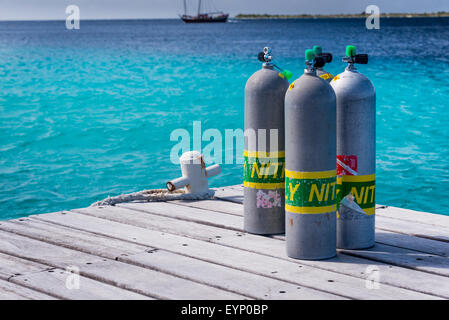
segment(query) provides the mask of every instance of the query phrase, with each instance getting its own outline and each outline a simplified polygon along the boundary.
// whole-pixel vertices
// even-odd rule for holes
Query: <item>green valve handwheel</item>
[[[293,75],[291,71],[287,70],[284,69],[282,72],[282,73],[284,76],[285,77],[288,79],[290,79],[292,76]]]
[[[356,55],[356,47],[353,45],[347,45],[346,48],[346,56],[348,57],[352,57]]]
[[[313,50],[316,56],[321,55],[322,53],[322,47],[317,45],[316,45],[314,46],[313,46],[312,50]]]
[[[313,50],[311,49],[306,49],[305,52],[305,59],[306,61],[310,61],[314,60],[315,56],[315,54]]]

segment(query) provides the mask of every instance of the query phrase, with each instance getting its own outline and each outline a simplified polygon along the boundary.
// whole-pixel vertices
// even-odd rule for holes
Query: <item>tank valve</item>
[[[258,53],[258,60],[265,63],[265,65],[272,65],[271,60],[272,62],[273,57],[271,55],[271,49],[268,47],[264,47],[263,51]]]
[[[316,62],[315,61],[315,66],[316,68],[320,68],[324,66],[327,62],[328,63],[332,62],[333,57],[331,53],[322,52],[322,48],[323,47],[316,45],[311,49],[314,51]]]
[[[356,47],[352,45],[348,45],[346,48],[346,56],[342,58],[342,62],[347,62],[350,66],[354,64],[367,64],[368,62],[368,54],[356,54]]]
[[[258,60],[262,62],[264,62],[264,66],[272,66],[279,70],[280,72],[287,80],[291,78],[293,74],[288,70],[282,68],[278,66],[272,62],[273,58],[271,54],[271,49],[268,47],[264,47],[263,51],[258,53]]]
[[[183,154],[180,158],[180,162],[182,174],[182,177],[170,181],[166,184],[168,191],[171,192],[184,187],[186,188],[186,193],[207,193],[209,189],[208,184],[208,178],[218,175],[221,171],[221,167],[217,164],[210,166],[206,168],[203,156],[199,151],[190,151]]]
[[[316,57],[314,51],[311,49],[306,49],[305,52],[305,63],[307,67],[308,68],[304,71],[307,73],[314,73],[316,72],[316,68],[317,58],[321,64],[322,59],[321,59],[318,57]]]
[[[318,45],[314,45],[312,49],[314,52],[315,56],[315,60],[314,67],[315,67],[317,76],[318,76],[328,82],[329,82],[333,79],[333,75],[323,69],[324,65],[329,63],[332,62],[333,57],[331,53],[325,52],[323,52],[322,47]]]

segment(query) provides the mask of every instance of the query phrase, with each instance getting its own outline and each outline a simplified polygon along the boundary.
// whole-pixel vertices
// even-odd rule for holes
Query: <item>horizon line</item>
[[[330,16],[328,17],[343,16],[351,16],[358,15],[363,16],[359,13],[338,13],[330,14],[332,13],[324,14],[281,14],[275,13],[271,14],[265,13],[260,14],[252,13],[239,13],[231,17],[228,18],[233,19],[237,19],[241,20],[246,18],[237,18],[237,16],[255,16],[259,17],[266,16],[274,16],[272,17],[281,16],[293,16],[306,16],[315,17],[319,16],[323,17]],[[180,20],[179,16],[175,17],[143,18],[134,17],[124,18],[89,18],[81,19],[81,21],[116,21],[139,20]],[[434,12],[397,12],[381,13],[381,18],[385,15],[420,15],[445,14],[449,14],[449,11],[436,11]],[[66,19],[56,19],[48,18],[46,19],[5,19],[7,20],[0,19],[0,22],[51,22],[66,21]]]

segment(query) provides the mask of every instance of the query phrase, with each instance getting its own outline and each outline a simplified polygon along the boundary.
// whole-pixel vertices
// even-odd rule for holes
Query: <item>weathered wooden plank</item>
[[[121,204],[120,207],[128,208],[150,213],[155,213],[163,216],[190,221],[243,232],[243,224],[242,217],[224,214],[217,212],[187,207],[182,210],[180,205],[169,203],[161,203],[163,202],[149,205],[146,203],[131,203]],[[411,268],[422,271],[434,273],[446,276],[449,276],[449,259],[427,253],[424,254],[420,253],[420,257],[416,257],[417,253],[406,248],[399,249],[395,247],[387,245],[382,245],[384,252],[372,251],[368,251],[370,254],[364,251],[351,251],[351,254],[370,259],[375,259],[374,256],[377,255],[377,260],[395,265]],[[400,259],[388,252],[402,253]],[[393,219],[383,218],[393,220],[393,223],[399,223]],[[283,239],[283,235],[276,238]],[[219,223],[213,222],[218,220]]]
[[[37,219],[69,226],[75,229],[85,229],[84,225],[88,224],[90,228],[88,230],[93,232],[97,232],[102,229],[103,233],[115,237],[118,233],[124,240],[143,243],[150,245],[153,243],[147,241],[149,230],[140,228],[138,229],[128,229],[133,227],[119,223],[112,223],[112,225],[107,221],[101,219],[93,220],[90,216],[86,216],[83,220],[80,214],[67,213],[66,215],[39,215],[31,217],[31,219]],[[162,219],[162,224],[171,225],[170,221],[167,222],[166,218],[155,216],[149,219],[147,214],[131,211],[127,209],[110,207],[113,212],[94,208],[89,208],[106,217],[116,217],[118,212],[129,212],[133,218],[140,215],[145,221],[150,223],[155,220]],[[208,252],[214,252],[216,253],[222,250],[221,246],[209,245],[209,247],[205,249]],[[158,238],[158,241],[164,241],[163,239],[159,240],[159,234],[161,234],[156,225],[152,224],[153,228],[154,237]],[[189,230],[193,230],[185,224],[194,224],[192,223],[179,221],[181,226]],[[179,236],[177,244],[184,244],[185,238]],[[140,220],[134,220],[138,227],[141,223]],[[128,257],[119,256],[119,260],[130,258]],[[322,298],[328,298],[329,294],[324,294]],[[303,293],[298,293],[301,294],[306,293],[308,290],[303,288]],[[133,237],[122,237],[125,235],[133,235]],[[230,267],[234,268],[232,261],[230,261]],[[181,251],[185,246],[180,245]],[[210,246],[211,246],[217,250],[211,250]],[[171,219],[176,223],[178,220]],[[269,271],[267,275],[271,275]],[[316,296],[316,292],[312,294]],[[182,252],[177,251],[182,255]],[[265,257],[260,258],[265,259]]]
[[[147,203],[126,203],[115,205],[118,207],[122,207],[144,212],[150,212],[155,214],[187,221],[195,222],[213,226],[223,228],[239,231],[242,227],[242,220],[240,216],[226,214],[219,212],[188,207],[168,202],[153,202],[149,207]]]
[[[306,287],[300,287],[296,284],[267,277],[209,262],[173,253],[163,250],[154,250],[153,252],[143,253],[125,257],[120,257],[119,260],[140,265],[188,279],[241,294],[256,299],[290,299],[313,300],[320,299],[339,300],[344,299],[344,297]]]
[[[399,219],[415,223],[418,222],[426,224],[429,224],[441,227],[449,228],[449,217],[446,215],[423,212],[407,209],[389,206],[378,205],[376,208],[376,215],[397,219]]]
[[[37,290],[45,283],[50,283],[49,288],[61,290],[67,275],[61,266],[56,266],[54,270],[48,270],[48,266],[55,266],[28,251],[26,256],[21,256],[24,242],[28,246],[44,253],[45,259],[61,262],[69,258],[65,250],[76,251],[74,260],[81,261],[81,278],[91,282],[109,286],[118,291],[136,295],[143,294],[151,297],[180,299],[179,290],[198,292],[194,285],[203,285],[208,296],[217,291],[228,299],[251,298],[301,299],[305,297],[326,299],[342,297],[355,298],[387,298],[428,299],[438,297],[449,298],[449,275],[447,257],[448,247],[447,227],[425,221],[421,218],[418,222],[408,218],[378,215],[378,243],[374,248],[365,250],[345,250],[335,258],[327,261],[298,261],[286,257],[282,235],[274,238],[250,235],[242,232],[242,185],[237,185],[224,188],[218,192],[218,197],[223,196],[228,201],[210,200],[199,202],[184,202],[137,204],[124,204],[120,207],[88,208],[79,210],[84,214],[50,214],[19,221],[0,223],[0,230],[6,231],[6,242],[1,231],[0,234],[0,266],[0,279],[10,276],[10,280]],[[380,274],[381,290],[371,290],[363,286],[367,271],[366,266],[378,268]],[[21,264],[25,273],[11,276],[11,260],[1,269],[1,257],[15,255],[28,262]],[[164,294],[154,293],[140,283],[148,279],[148,271],[165,276],[164,281],[157,282],[155,287]],[[48,255],[47,245],[56,245],[61,255]],[[86,298],[90,293],[70,296],[52,293],[59,298]],[[140,275],[116,281],[113,276],[122,273]],[[181,286],[172,286],[174,279],[187,281]],[[105,298],[110,299],[110,292],[106,289]],[[97,295],[91,299],[103,299]],[[326,275],[332,278],[325,281]]]
[[[376,215],[376,227],[393,232],[398,232],[438,240],[449,242],[449,232],[447,228],[449,224],[449,217],[447,216],[428,213],[423,213],[423,214],[400,208],[376,206],[376,214],[378,211],[380,215]],[[238,185],[237,186],[233,186],[214,189],[216,198],[242,204],[243,202],[243,196],[242,187]],[[404,218],[407,221],[400,221]]]
[[[444,276],[449,277],[449,259],[442,257],[392,246],[380,244],[376,244],[373,248],[358,250],[341,250],[341,252],[355,256],[382,262],[389,263],[398,266],[405,267]],[[449,281],[448,277],[447,281]]]
[[[441,268],[441,266],[445,266],[448,262],[447,258],[443,258],[426,254],[421,254],[420,258],[415,256],[416,252],[412,250],[407,250],[405,249],[401,251],[401,259],[396,259],[386,251],[382,254],[378,253],[377,261],[382,261],[385,263],[398,266],[411,267],[416,270],[425,271],[432,273],[436,272],[441,275],[446,275],[448,271],[446,268]],[[225,230],[221,229],[222,234],[218,233],[218,230],[214,229],[216,236],[209,237],[208,241],[223,243],[226,240],[228,244],[241,249],[242,241],[237,235],[231,232],[225,232]],[[175,228],[174,234],[187,235],[191,237],[198,238],[195,234],[206,234],[208,230],[209,232],[211,227],[207,228],[201,228],[202,231],[199,230],[200,226],[196,226],[193,231],[186,231],[187,226],[181,226],[177,220],[176,225],[171,226],[171,229]],[[356,255],[360,258],[369,260],[362,262],[363,261],[358,262],[364,264],[369,263],[366,261],[373,261],[372,254],[368,254],[364,252],[356,252],[358,251],[350,253]],[[259,239],[255,241],[254,245],[258,246],[263,242],[260,237],[255,236]],[[398,248],[387,246],[383,248],[389,248],[396,252]],[[285,257],[285,249],[282,247],[281,257]],[[264,253],[263,249],[264,245],[256,252]],[[432,268],[431,265],[436,265],[436,268]],[[281,238],[284,236],[280,236],[277,238]],[[426,275],[421,275],[422,277]]]
[[[347,253],[355,256],[388,263],[395,265],[432,273],[445,276],[449,276],[449,260],[441,257],[430,254],[426,254],[413,251],[406,248],[399,248],[388,245],[379,244],[375,248],[366,250],[349,250]],[[165,215],[162,208],[164,204],[160,204],[157,209],[141,203],[134,204],[123,204],[122,206],[132,209],[137,208],[142,211],[154,212],[156,209],[160,215],[173,216],[170,210],[165,210]],[[408,227],[400,224],[410,224],[407,222],[403,222],[399,220],[383,217],[379,217],[376,222],[379,226],[386,228],[392,228],[391,225],[396,226],[396,229]],[[239,218],[229,219],[227,215],[221,222],[227,228],[229,223],[229,229],[243,231],[242,226],[243,223],[240,217],[240,222],[236,221]],[[201,219],[207,215],[202,208],[200,213],[195,214],[190,220],[201,223]],[[434,226],[426,225],[422,225],[426,232],[430,233],[434,231]],[[186,211],[185,216],[190,217],[190,211]],[[447,252],[448,246],[441,244]],[[183,216],[175,215],[179,219],[183,219]],[[415,243],[418,241],[415,238]],[[346,250],[341,251],[346,253]]]
[[[55,300],[55,298],[40,292],[33,290],[27,288],[13,283],[2,280],[0,280],[0,300]]]
[[[106,218],[111,218],[116,220],[123,219],[126,224],[126,217],[132,216],[135,226],[89,216],[82,217],[74,213],[69,213],[65,215],[40,215],[33,218],[60,224],[74,228],[102,234],[132,242],[143,243],[172,252],[250,272],[326,291],[361,299],[416,298],[429,298],[418,293],[388,285],[392,282],[398,285],[402,286],[406,278],[405,288],[449,297],[449,283],[444,284],[435,291],[433,286],[437,283],[441,285],[442,276],[426,275],[426,282],[419,280],[424,278],[416,271],[398,268],[375,262],[347,256],[340,256],[333,260],[324,262],[320,261],[315,262],[299,261],[285,257],[284,243],[278,240],[235,232],[203,225],[198,225],[205,232],[209,229],[215,229],[220,236],[209,240],[223,245],[218,248],[216,244],[189,238],[174,234],[154,230],[154,224],[148,229],[144,229],[148,223],[152,223],[161,217],[156,215],[149,217],[144,214],[121,208],[111,208],[110,212],[92,207],[88,209],[93,215],[99,214]],[[366,267],[371,264],[378,266],[381,271],[390,273],[381,279],[382,283],[380,290],[368,290],[365,286],[365,277]],[[184,225],[178,232],[182,234],[184,230],[189,230],[190,226]],[[123,216],[119,219],[120,211]],[[257,250],[263,254],[256,254]]]
[[[379,244],[376,248],[382,247],[382,252],[372,249],[363,251],[357,250],[350,250],[351,254],[360,257],[383,262],[427,272],[433,273],[445,276],[449,276],[449,259],[427,253],[422,253],[416,252],[407,248],[397,248],[394,246]],[[243,232],[243,221],[241,217],[231,216],[222,214],[223,218],[218,217],[221,213],[200,209],[196,213],[192,213],[192,210],[185,210],[182,215],[173,213],[181,209],[172,209],[174,204],[161,203],[157,206],[150,205],[143,203],[134,203],[132,204],[123,204],[121,206],[131,209],[137,208],[141,211],[153,212],[157,211],[158,214],[169,217],[175,217],[178,219],[189,219],[189,221],[194,221],[198,223],[209,223],[209,211],[213,215],[214,219],[220,219],[220,224],[215,225],[233,230],[237,230]],[[405,224],[409,223],[389,218],[379,217],[376,223],[382,227],[391,227],[391,225]],[[426,232],[432,232],[434,226],[427,225]],[[445,242],[440,245],[447,250],[449,247]],[[283,236],[277,236],[278,239],[283,239]],[[398,228],[406,228],[406,226],[399,226]],[[389,254],[389,252],[394,253],[396,254]]]
[[[419,251],[425,253],[447,257],[449,256],[449,245],[443,242],[429,239],[417,237],[400,233],[392,232],[384,230],[376,230],[376,242],[378,243],[414,250]]]
[[[242,192],[238,190],[227,187],[224,187],[220,188],[216,188],[214,189],[215,193],[214,198],[226,201],[237,203],[243,203],[243,192]]]
[[[67,286],[67,282],[70,282],[69,276],[75,277],[66,270],[55,268],[56,269],[12,277],[9,281],[35,290],[39,290],[52,295],[60,299],[81,300],[151,300],[152,298],[126,290],[81,276],[76,276],[79,280],[79,287]]]
[[[10,277],[15,276],[21,275],[29,273],[33,273],[51,269],[53,267],[46,266],[46,265],[18,258],[13,256],[0,253],[0,279],[8,280]]]
[[[0,277],[11,282],[26,288],[42,292],[43,294],[55,297],[59,299],[149,299],[149,298],[129,291],[120,289],[79,275],[79,281],[80,285],[78,289],[71,289],[65,285],[69,276],[72,275],[69,271],[51,267],[38,263],[8,255],[0,253]]]
[[[132,292],[133,291],[124,290],[117,287],[81,276],[79,278],[79,287],[71,287],[66,285],[67,281],[68,272],[64,270],[55,269],[53,270],[45,271],[38,273],[34,273],[22,276],[14,277],[10,280],[18,284],[25,285],[37,290],[41,289],[41,290],[52,293],[61,299],[80,300],[153,300],[153,298]]]
[[[84,265],[91,262],[98,262],[103,261],[103,258],[81,253],[61,247],[47,244],[43,242],[34,240],[7,232],[0,231],[0,253],[28,260],[52,267],[59,267],[63,269],[72,266]]]
[[[351,250],[351,255],[392,264],[397,266],[401,266],[418,270],[437,274],[445,276],[449,276],[449,259],[427,253],[421,253],[409,249],[396,247],[387,245],[379,244],[373,249],[366,250],[362,251],[358,250]],[[181,209],[172,209],[175,204],[159,203],[158,206],[149,205],[144,203],[135,203],[133,204],[124,204],[120,206],[132,209],[137,208],[141,211],[149,212],[150,213],[155,211],[159,214],[168,217],[174,217],[178,219],[187,219],[201,224],[204,220],[208,225],[210,219],[209,212],[213,212],[214,219],[220,219],[221,224],[214,224],[232,230],[237,230],[243,233],[243,222],[242,217],[233,216],[222,214],[223,220],[219,216],[221,213],[199,209],[197,213],[191,214],[191,210],[184,210],[182,215],[175,213]],[[284,236],[277,236],[278,239],[284,239]],[[383,251],[376,251],[376,248],[381,248]]]
[[[376,216],[376,228],[382,230],[407,234],[417,237],[427,238],[432,240],[449,242],[449,232],[446,227],[437,225],[433,223],[431,224],[422,223],[414,221],[403,221],[400,219],[394,219],[381,215]],[[239,199],[238,195],[242,193],[234,188],[225,187],[218,190],[218,198],[227,200],[229,196],[234,198],[232,199]],[[444,220],[449,221],[449,217],[441,215],[439,218],[433,218],[439,221]],[[231,200],[236,203],[243,203],[243,197],[239,200]],[[235,212],[236,207],[235,204],[233,212]],[[224,193],[224,197],[220,195]],[[379,212],[383,212],[381,208]],[[434,216],[436,215],[432,214],[430,215]],[[420,219],[424,221],[424,218]],[[243,213],[243,206],[242,211]]]
[[[180,200],[170,201],[170,203],[174,203],[180,205],[196,208],[204,209],[219,212],[236,215],[241,216],[243,215],[243,208],[241,204],[234,203],[220,200],[216,199],[211,200]]]
[[[449,244],[449,229],[444,227],[416,222],[405,221],[400,219],[396,219],[383,216],[376,216],[376,228],[378,229],[385,230],[407,234],[412,235],[418,237],[426,238],[438,241],[443,241]]]
[[[50,224],[25,218],[0,222],[0,230],[21,235],[30,238],[50,243],[67,248],[76,250],[113,260],[117,257],[124,254],[131,254],[144,252],[153,248],[135,244],[124,243],[121,241],[102,236],[94,235],[90,233]],[[64,214],[62,211],[60,214]]]
[[[256,299],[338,299],[342,297],[306,288],[299,290],[297,285],[276,280],[229,268],[203,261],[153,249],[149,250],[138,250],[143,247],[130,242],[121,241],[53,224],[25,218],[19,220],[1,223],[3,230],[33,238],[37,238],[52,244],[64,243],[65,247],[132,264],[170,274],[237,293]],[[108,239],[122,250],[111,252],[103,250]],[[94,242],[88,241],[93,237],[99,238],[98,245]],[[65,239],[66,234],[70,240]],[[43,233],[46,237],[40,237]]]
[[[180,229],[184,229],[185,235],[189,237],[196,238],[207,241],[220,236],[229,232],[234,233],[234,231],[212,226],[209,228],[203,228],[205,226],[191,221],[186,221],[149,213],[147,212],[135,211],[130,209],[114,206],[115,207],[91,208],[76,209],[72,211],[80,214],[84,214],[101,218],[125,224],[137,226],[144,226],[145,228],[160,232],[176,233]],[[53,214],[51,215],[41,215],[31,216],[30,219],[35,219],[53,222],[54,219],[58,219],[58,223],[61,221],[62,217]],[[69,215],[70,211],[65,214]]]
[[[238,190],[243,192],[243,188],[244,188],[243,184],[235,184],[237,185],[225,186],[228,188]]]
[[[404,230],[406,227],[402,221],[399,226],[395,220],[388,220],[378,217],[376,219],[382,221],[377,225],[384,227],[376,230],[376,242],[380,243],[419,251],[436,255],[449,256],[449,245],[440,241],[397,232],[398,231],[389,231],[384,228],[398,230]],[[177,201],[176,204],[181,205],[185,205],[190,207],[213,211],[223,212],[232,206],[227,213],[230,213],[242,216],[243,214],[243,205],[240,204],[217,200],[209,200],[208,204],[201,201],[189,202]],[[411,230],[422,234],[420,226],[413,226]],[[436,237],[440,234],[435,234],[434,230],[430,230],[428,231]],[[235,229],[238,224],[234,221],[232,226]],[[282,239],[282,236],[272,236],[275,238]],[[218,206],[219,210],[215,210]]]
[[[442,256],[420,251],[405,248],[395,245],[384,244],[376,241],[376,245],[372,248],[362,250],[360,249],[356,250],[338,249],[338,252],[361,258],[382,262],[401,267],[409,268],[421,271],[449,277],[449,260]],[[281,235],[279,236],[271,237],[285,242],[285,235]],[[381,234],[381,237],[389,238],[385,234]],[[422,243],[418,243],[422,250]],[[444,246],[446,245],[444,243],[438,242]],[[442,249],[446,252],[447,248]],[[415,240],[419,240],[419,238],[415,238]]]
[[[219,299],[241,299],[246,297],[228,292],[159,272],[113,260],[103,258],[93,255],[62,247],[7,232],[0,231],[0,252],[65,270],[68,267],[76,266],[80,271],[80,275],[124,289],[158,299],[208,299],[212,298]]]

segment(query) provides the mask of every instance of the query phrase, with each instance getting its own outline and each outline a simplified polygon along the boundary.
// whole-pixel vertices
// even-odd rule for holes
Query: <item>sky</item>
[[[140,19],[151,18],[176,18],[183,10],[183,0],[0,0],[0,20],[65,20],[67,16],[65,10],[68,5],[77,5],[80,9],[81,19],[119,19],[136,18]],[[426,12],[449,11],[449,0],[311,0],[273,0],[269,1],[257,0],[202,0],[207,3],[212,3],[219,9],[234,16],[239,13],[300,14],[325,14],[348,13],[362,13],[368,5],[377,5],[382,13],[405,12],[413,13],[420,12]],[[187,0],[188,6],[193,11],[197,4],[197,0]]]

